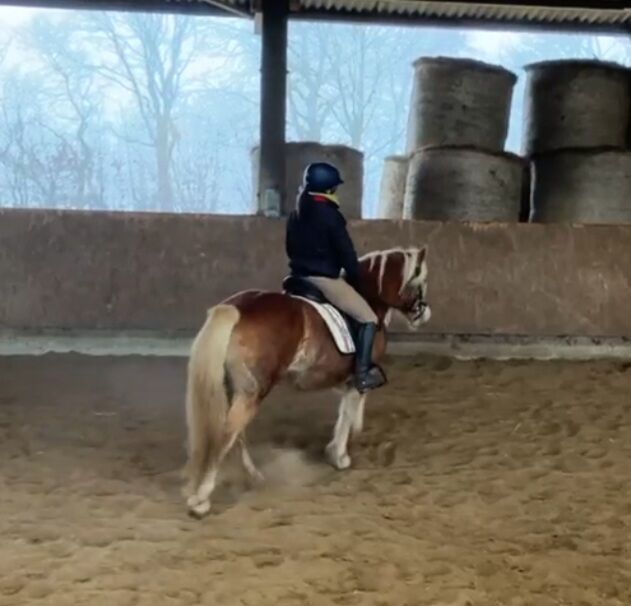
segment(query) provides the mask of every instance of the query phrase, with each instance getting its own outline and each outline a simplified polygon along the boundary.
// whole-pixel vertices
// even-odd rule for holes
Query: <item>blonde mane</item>
[[[422,248],[394,248],[392,249],[371,252],[364,255],[359,259],[361,263],[369,262],[369,271],[373,271],[376,265],[379,269],[378,278],[378,291],[381,295],[383,285],[383,281],[388,259],[393,255],[402,255],[403,259],[400,292],[409,284],[416,281],[421,282],[426,279],[427,268],[424,262],[419,276],[415,276],[415,270],[418,265],[420,256],[422,252]]]

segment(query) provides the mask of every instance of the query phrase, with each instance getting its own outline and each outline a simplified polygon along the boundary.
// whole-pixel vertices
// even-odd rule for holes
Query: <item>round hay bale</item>
[[[403,208],[405,191],[409,162],[409,156],[394,155],[385,158],[380,188],[379,199],[379,218],[395,220],[403,219]]]
[[[532,222],[602,223],[631,223],[631,151],[599,150],[563,150],[540,155],[533,158],[534,174],[534,187],[532,195]]]
[[[426,146],[472,146],[493,151],[503,151],[507,136],[513,87],[517,79],[514,73],[500,67],[477,61],[438,57],[434,58],[421,58],[414,63],[414,81],[408,126],[407,152],[411,153]]]
[[[313,162],[328,162],[336,166],[341,172],[344,183],[338,190],[342,211],[348,219],[360,219],[362,214],[363,178],[363,152],[344,145],[327,145],[314,142],[287,142],[285,155],[286,169],[285,199],[281,213],[285,217],[293,210],[306,166]],[[253,183],[254,208],[259,210],[258,181],[259,159],[259,147],[255,146],[251,152],[251,159]]]
[[[592,61],[567,60],[542,62],[526,66],[527,73],[525,118],[524,149],[526,156],[554,150],[576,148],[625,148],[631,113],[631,72],[626,68],[615,64]]]
[[[449,221],[516,222],[519,218],[522,197],[523,159],[513,154],[498,152],[493,153],[471,148],[449,147],[419,149],[411,158],[406,187],[404,210],[405,218],[424,220]]]

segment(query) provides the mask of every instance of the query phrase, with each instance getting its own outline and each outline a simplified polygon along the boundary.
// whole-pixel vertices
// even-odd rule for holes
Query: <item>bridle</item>
[[[424,288],[420,286],[414,290],[414,298],[411,302],[410,306],[403,310],[406,315],[409,315],[413,321],[422,317],[425,311],[430,306],[425,298]]]

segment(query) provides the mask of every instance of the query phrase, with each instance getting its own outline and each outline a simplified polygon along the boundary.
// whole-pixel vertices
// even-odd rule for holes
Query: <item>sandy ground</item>
[[[234,460],[227,468],[215,502],[215,513],[201,522],[187,517],[180,493],[179,469],[183,461],[183,359],[49,357],[0,359],[0,605],[183,605],[204,604],[264,606],[319,605],[543,606],[561,604],[576,606],[631,604],[631,414],[630,410],[631,363],[542,363],[456,362],[431,357],[389,363],[391,385],[369,401],[365,432],[353,443],[354,469],[336,473],[322,462],[320,453],[329,436],[335,412],[333,396],[296,396],[282,391],[270,399],[250,432],[254,455],[269,478],[266,487],[249,491]]]

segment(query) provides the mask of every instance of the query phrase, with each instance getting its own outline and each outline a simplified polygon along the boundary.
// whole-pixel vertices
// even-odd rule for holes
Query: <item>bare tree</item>
[[[248,183],[248,148],[256,139],[258,77],[256,68],[258,39],[239,22],[150,15],[75,13],[62,19],[40,18],[22,28],[21,50],[35,51],[36,59],[20,65],[13,78],[2,77],[0,88],[12,89],[8,82],[20,84],[0,110],[0,162],[7,166],[0,180],[12,180],[10,187],[22,204],[68,205],[93,208],[103,204],[110,208],[213,211],[218,208],[220,185],[234,177],[228,204],[243,206],[249,195],[235,200],[243,183]],[[49,169],[58,177],[51,183],[48,178]],[[31,84],[32,96],[20,92]]]
[[[43,113],[38,88],[39,80],[31,76],[23,77],[14,72],[7,72],[3,80],[4,91],[0,113],[3,143],[0,155],[0,163],[6,168],[3,172],[4,185],[8,190],[13,205],[21,207],[33,204],[44,206],[55,206],[58,201],[57,193],[64,181],[63,168],[66,151],[59,141],[52,141],[48,133],[39,128],[40,122],[39,118]]]
[[[48,111],[46,116],[42,116],[38,126],[42,129],[49,131],[63,149],[67,168],[74,176],[74,190],[71,199],[79,207],[97,207],[103,205],[104,189],[99,157],[89,132],[98,126],[102,112],[101,96],[97,87],[93,70],[86,67],[87,58],[85,45],[68,23],[52,27],[49,18],[41,17],[34,21],[25,36],[28,45],[37,51],[42,65],[41,70],[45,87],[42,92],[46,97]]]
[[[120,89],[135,106],[145,130],[145,138],[138,142],[150,147],[154,150],[157,186],[156,195],[158,207],[164,210],[172,209],[174,202],[173,171],[173,154],[179,138],[176,122],[178,104],[188,91],[186,87],[194,87],[193,79],[185,77],[195,58],[200,42],[198,20],[190,17],[161,15],[97,13],[86,17],[85,22],[86,31],[92,35],[91,42],[101,49],[100,60],[92,65],[98,74]]]
[[[330,122],[332,102],[328,89],[329,65],[327,55],[328,36],[323,28],[303,25],[298,28],[295,36],[290,39],[289,50],[289,62],[291,66],[288,84],[288,120],[290,128],[299,141],[321,141],[325,125]]]

